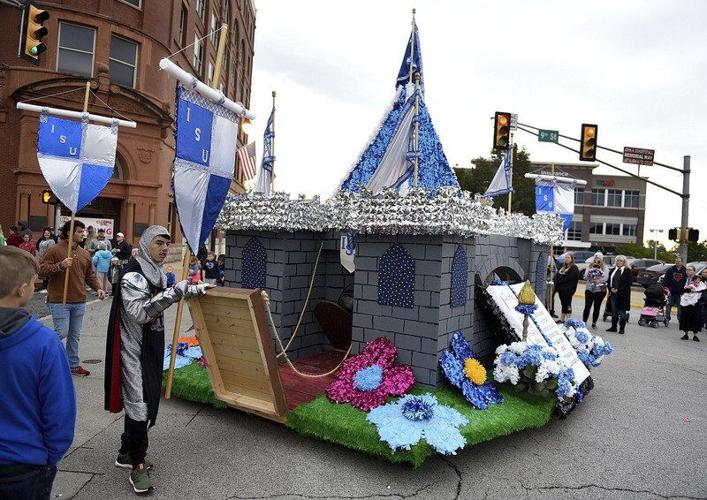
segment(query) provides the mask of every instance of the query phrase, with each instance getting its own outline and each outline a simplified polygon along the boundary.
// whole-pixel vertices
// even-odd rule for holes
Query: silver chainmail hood
[[[162,226],[156,225],[152,225],[145,230],[142,235],[139,242],[139,249],[135,258],[140,265],[144,275],[152,285],[162,288],[166,288],[166,277],[161,268],[161,264],[154,261],[150,256],[149,248],[153,239],[158,236],[163,236],[171,240],[171,236],[168,230]]]

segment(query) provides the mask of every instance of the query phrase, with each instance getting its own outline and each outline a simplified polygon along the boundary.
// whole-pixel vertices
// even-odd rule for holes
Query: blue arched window
[[[244,288],[254,289],[259,288],[265,288],[266,279],[267,257],[266,250],[257,238],[251,238],[246,244],[243,249],[242,258],[242,273],[241,286]]]
[[[398,244],[393,244],[384,254],[380,259],[379,266],[378,304],[387,305],[412,308],[414,304],[415,266],[415,261],[402,245]]]
[[[465,305],[467,301],[468,267],[467,255],[463,247],[460,244],[456,249],[453,257],[451,269],[451,290],[450,303],[451,307],[461,307]]]

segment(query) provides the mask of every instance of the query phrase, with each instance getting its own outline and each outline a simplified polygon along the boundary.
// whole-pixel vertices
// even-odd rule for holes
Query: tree
[[[513,149],[513,170],[512,181],[514,189],[512,200],[512,211],[530,215],[535,213],[534,181],[523,176],[531,170],[529,154],[524,148],[519,151],[517,143]],[[501,162],[502,157],[500,151],[493,151],[490,158],[479,157],[471,160],[472,168],[456,168],[455,171],[462,189],[473,193],[484,193],[490,184]],[[494,197],[494,206],[508,208],[508,195]]]

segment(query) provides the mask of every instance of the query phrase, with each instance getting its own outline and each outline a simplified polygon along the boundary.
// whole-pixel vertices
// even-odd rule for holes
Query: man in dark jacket
[[[116,236],[116,242],[112,250],[115,255],[120,261],[121,268],[125,266],[130,258],[132,253],[132,246],[126,241],[123,232],[118,232]]]
[[[109,319],[106,352],[105,409],[114,413],[125,410],[124,432],[121,437],[121,445],[115,465],[122,468],[133,469],[128,479],[136,494],[149,492],[154,487],[148,472],[150,466],[145,459],[148,447],[148,427],[154,426],[160,402],[164,352],[164,331],[163,310],[181,299],[204,294],[209,285],[189,285],[185,279],[171,287],[166,286],[166,277],[160,268],[167,255],[170,239],[170,233],[162,226],[149,226],[142,235],[136,257],[125,265],[114,297]]]
[[[615,267],[610,271],[607,283],[609,291],[609,300],[611,304],[612,316],[612,325],[606,332],[617,332],[617,321],[619,325],[618,334],[624,334],[627,317],[627,312],[630,308],[630,298],[632,278],[631,270],[626,265],[626,258],[622,255],[618,255],[615,260]]]
[[[31,255],[15,247],[0,247],[0,321],[0,379],[2,383],[2,396],[0,400],[0,427],[2,434],[0,441],[0,499],[49,499],[57,465],[73,441],[76,413],[75,395],[65,351],[55,332],[46,327],[23,309],[31,300],[39,267]]]
[[[665,318],[669,322],[671,319],[671,315],[672,307],[676,305],[678,317],[680,313],[680,297],[684,290],[687,278],[686,271],[681,258],[678,256],[675,260],[675,265],[670,267],[665,274],[663,284],[670,289],[671,297],[666,307]]]

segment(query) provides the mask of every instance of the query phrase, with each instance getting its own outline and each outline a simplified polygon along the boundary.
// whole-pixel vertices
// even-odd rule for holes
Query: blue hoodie
[[[111,251],[107,250],[99,250],[95,252],[92,260],[97,272],[106,273],[110,270],[111,262],[113,255]]]
[[[0,401],[0,465],[23,464],[56,465],[68,450],[73,440],[76,415],[75,392],[65,350],[54,331],[46,327],[22,309],[0,308],[0,379],[2,386]]]

